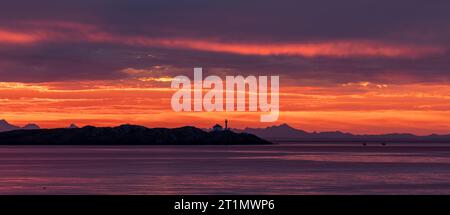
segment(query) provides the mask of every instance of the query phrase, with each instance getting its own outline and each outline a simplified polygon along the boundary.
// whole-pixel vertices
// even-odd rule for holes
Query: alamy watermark
[[[188,112],[194,111],[199,112],[203,111],[210,112],[216,111],[219,112],[225,111],[230,112],[238,111],[243,112],[247,111],[252,112],[267,112],[260,116],[260,122],[273,122],[278,120],[279,114],[279,76],[270,76],[270,93],[268,90],[268,76],[262,76],[257,77],[248,75],[245,79],[243,76],[226,76],[225,85],[224,89],[224,82],[219,76],[207,76],[203,81],[202,68],[194,68],[194,76],[193,87],[190,79],[185,76],[177,76],[172,79],[171,87],[179,90],[173,94],[171,101],[172,109],[177,112],[183,111]],[[248,95],[248,109],[246,103],[246,95]],[[224,106],[224,91],[226,101]],[[207,90],[206,94],[203,93],[204,89]],[[248,85],[248,93],[246,90]],[[268,98],[270,95],[270,102]]]

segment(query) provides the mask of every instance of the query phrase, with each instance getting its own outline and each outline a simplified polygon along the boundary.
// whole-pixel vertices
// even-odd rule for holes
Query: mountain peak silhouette
[[[22,129],[29,130],[40,129],[40,128],[37,124],[31,123],[29,124],[28,124],[23,127],[22,128]]]
[[[12,125],[13,124],[8,123],[5,119],[1,119],[0,122],[0,132],[7,131],[15,130],[20,129],[20,127]]]
[[[243,132],[252,134],[256,135],[260,137],[272,139],[278,139],[279,137],[288,138],[301,138],[308,134],[308,133],[302,130],[299,130],[285,123],[284,124],[272,126],[264,128],[247,128],[243,130]]]
[[[299,130],[294,128],[286,123],[282,123],[284,124],[281,124],[277,126],[274,126],[268,127],[273,129],[288,130],[294,130],[299,131]]]

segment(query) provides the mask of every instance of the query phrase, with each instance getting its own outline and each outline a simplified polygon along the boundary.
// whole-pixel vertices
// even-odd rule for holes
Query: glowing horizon
[[[428,134],[436,133],[441,134],[447,134],[450,128],[443,119],[450,116],[450,87],[443,85],[416,85],[390,86],[368,83],[352,83],[325,87],[303,86],[288,86],[281,89],[280,102],[280,119],[274,123],[259,123],[259,113],[223,113],[211,112],[191,113],[187,112],[176,113],[171,110],[170,103],[171,96],[174,91],[170,86],[150,87],[139,86],[140,80],[133,80],[134,86],[115,85],[107,82],[87,83],[93,88],[74,88],[65,82],[61,83],[28,84],[24,83],[0,83],[0,93],[2,105],[2,113],[0,117],[5,119],[14,124],[23,125],[30,123],[35,123],[47,128],[66,127],[72,123],[82,126],[86,125],[103,126],[116,126],[122,124],[138,124],[151,127],[174,127],[190,125],[206,128],[216,123],[220,123],[226,118],[230,120],[232,126],[236,128],[255,127],[263,127],[287,123],[299,129],[310,131],[332,131],[337,130],[359,134],[401,133]],[[415,93],[409,91],[410,87],[422,90]],[[357,93],[351,91],[355,90],[364,90]],[[416,103],[410,107],[409,103]]]

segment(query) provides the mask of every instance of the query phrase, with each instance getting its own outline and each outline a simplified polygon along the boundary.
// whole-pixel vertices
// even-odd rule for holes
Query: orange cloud
[[[2,29],[0,29],[0,43],[4,43],[23,44],[27,44],[36,42],[40,40],[40,37],[37,35],[30,34],[17,32],[10,31]]]
[[[15,83],[0,83],[0,117],[20,125],[30,122],[34,122],[46,127],[63,127],[73,123],[84,125],[111,126],[126,123],[140,124],[152,127],[173,127],[191,124],[201,127],[210,127],[213,122],[220,122],[227,117],[232,123],[232,127],[259,127],[286,122],[302,129],[313,131],[339,130],[357,133],[374,133],[411,132],[419,134],[444,133],[450,133],[450,125],[447,121],[450,117],[450,87],[445,85],[391,85],[379,88],[380,83],[366,83],[329,86],[301,87],[294,86],[281,88],[280,102],[281,108],[280,121],[270,124],[259,124],[260,113],[196,112],[188,112],[174,113],[170,107],[170,99],[174,91],[169,86],[160,88],[140,86],[140,80],[129,80],[126,86],[121,82],[92,81],[85,83],[73,83],[69,82],[33,84]]]
[[[177,39],[162,39],[140,38],[123,38],[126,43],[154,46],[159,46],[177,48],[191,49],[205,51],[228,53],[244,55],[258,55],[262,56],[277,55],[312,57],[385,57],[389,58],[400,57],[414,58],[437,54],[441,54],[445,52],[443,48],[428,46],[404,45],[388,44],[380,42],[370,41],[328,41],[322,42],[278,44],[256,43],[243,43],[223,42],[207,40]]]
[[[34,84],[0,82],[0,118],[5,118],[11,122],[24,125],[29,122],[35,122],[45,127],[62,127],[74,123],[81,125],[90,124],[100,126],[110,126],[125,123],[132,123],[153,126],[175,127],[193,123],[200,127],[209,127],[212,123],[220,122],[225,118],[230,119],[233,127],[259,127],[269,125],[259,123],[259,113],[174,113],[170,108],[170,99],[173,91],[169,87],[170,77],[156,76],[154,71],[124,69],[132,78],[126,80],[106,81],[46,83]],[[450,117],[450,86],[434,84],[411,84],[397,85],[362,81],[333,86],[282,87],[280,98],[281,110],[279,123],[285,122],[309,131],[339,130],[360,133],[412,132],[417,134],[450,133],[450,125],[448,121]],[[305,43],[260,43],[228,42],[217,40],[181,38],[152,38],[148,37],[115,35],[103,31],[94,26],[69,23],[40,23],[29,30],[17,31],[0,28],[0,43],[25,45],[46,42],[84,41],[94,43],[105,43],[122,44],[134,46],[161,47],[247,55],[279,55],[309,57],[360,57],[414,58],[444,53],[444,48],[430,46],[390,44],[374,41],[328,41]],[[392,80],[396,76],[394,72],[387,77]],[[399,79],[406,79],[402,75]]]

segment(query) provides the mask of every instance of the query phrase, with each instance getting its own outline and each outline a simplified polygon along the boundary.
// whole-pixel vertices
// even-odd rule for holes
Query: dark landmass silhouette
[[[40,129],[40,127],[36,124],[28,124],[23,127],[16,126],[9,123],[5,120],[4,119],[0,120],[0,132],[10,131],[23,129],[27,130]]]
[[[421,136],[405,133],[398,133],[375,135],[356,135],[349,133],[344,133],[339,131],[329,132],[308,132],[294,128],[286,124],[280,124],[282,125],[263,128],[247,128],[242,130],[236,129],[232,130],[236,132],[243,132],[253,134],[259,137],[272,141],[287,141],[310,142],[425,142],[441,142],[450,143],[450,135],[436,135],[436,134],[425,136]]]
[[[101,127],[87,126],[80,128],[60,128],[56,129],[16,130],[4,132],[0,132],[0,144],[3,145],[249,145],[270,144],[272,143],[251,134],[243,133],[236,133],[228,130],[220,131],[214,131],[208,132],[191,126],[170,129],[166,128],[147,128],[142,126],[132,125],[122,125],[117,127]]]
[[[148,128],[136,125],[124,125],[116,127],[99,127],[87,126],[80,128],[73,123],[68,128],[50,129],[41,129],[37,124],[31,124],[21,127],[10,124],[5,120],[0,120],[0,144],[9,144],[13,145],[18,144],[28,145],[41,144],[64,145],[137,145],[147,145],[164,144],[173,145],[177,144],[184,145],[221,145],[228,144],[232,145],[251,144],[270,144],[267,140],[275,142],[378,142],[383,144],[391,142],[431,143],[433,142],[450,143],[450,135],[439,135],[435,134],[426,136],[421,136],[405,133],[398,133],[375,135],[356,135],[339,131],[325,132],[308,132],[294,128],[287,124],[283,124],[264,128],[255,128],[235,129],[219,131],[214,131],[211,129],[200,129],[188,126],[180,128],[169,129],[167,128]]]

